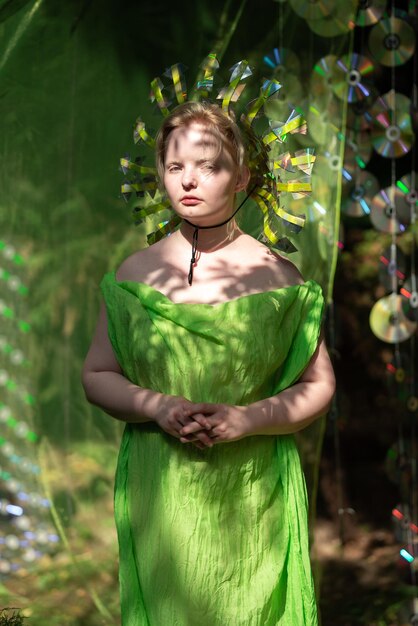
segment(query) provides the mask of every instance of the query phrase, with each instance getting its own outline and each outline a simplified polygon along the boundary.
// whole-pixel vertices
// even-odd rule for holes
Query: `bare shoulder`
[[[147,277],[154,269],[158,264],[158,260],[160,253],[160,242],[149,247],[137,251],[132,254],[123,261],[118,268],[116,274],[117,280],[121,281],[125,280],[140,281],[146,281]]]
[[[296,266],[288,259],[259,241],[248,235],[245,235],[242,242],[245,247],[248,257],[252,259],[255,271],[260,270],[264,273],[271,287],[284,287],[304,283],[304,279]]]
[[[273,263],[275,263],[280,274],[281,279],[285,281],[287,286],[301,284],[303,284],[305,281],[302,275],[296,266],[290,260],[276,252],[267,248],[267,253],[272,259]]]
[[[147,258],[145,254],[146,250],[140,250],[135,252],[128,257],[121,263],[116,272],[116,276],[117,280],[121,281],[126,280],[136,280],[136,268],[141,265],[145,258]]]

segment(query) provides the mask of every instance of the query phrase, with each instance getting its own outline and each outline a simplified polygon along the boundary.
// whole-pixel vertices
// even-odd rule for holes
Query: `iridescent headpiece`
[[[163,116],[167,116],[174,107],[187,101],[209,101],[216,104],[238,124],[247,149],[250,178],[248,194],[257,204],[263,215],[263,232],[261,236],[266,244],[287,252],[297,250],[283,234],[287,228],[296,233],[304,226],[305,217],[291,214],[280,206],[279,197],[280,192],[291,193],[294,198],[302,197],[311,192],[310,178],[315,157],[311,148],[299,150],[292,154],[284,148],[289,134],[301,133],[306,134],[307,128],[306,121],[300,112],[293,109],[285,122],[271,119],[266,115],[265,105],[272,102],[278,95],[281,85],[276,79],[264,79],[257,97],[246,105],[239,117],[236,112],[237,104],[246,86],[246,81],[252,74],[249,63],[244,60],[232,66],[229,82],[213,96],[215,77],[219,64],[215,54],[209,54],[201,65],[201,73],[188,97],[183,66],[176,64],[167,69],[163,76],[155,78],[151,83],[151,101],[156,103]],[[123,197],[127,200],[136,193],[137,201],[133,210],[136,224],[145,221],[151,216],[162,214],[171,204],[159,185],[156,168],[143,165],[143,156],[139,156],[133,160],[128,155],[120,160],[121,169],[126,178],[121,187]],[[148,230],[147,240],[150,245],[174,230],[181,220],[175,213],[169,218]],[[137,118],[134,128],[134,141],[137,145],[155,148],[155,139],[147,132],[143,119]],[[257,119],[257,132],[254,123]]]

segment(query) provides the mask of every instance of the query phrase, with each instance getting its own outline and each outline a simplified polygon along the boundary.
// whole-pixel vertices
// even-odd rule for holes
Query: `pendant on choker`
[[[194,268],[196,264],[196,258],[198,239],[198,234],[200,229],[204,230],[208,229],[217,228],[223,226],[232,220],[250,196],[253,191],[253,189],[244,199],[230,217],[220,223],[214,225],[208,226],[199,226],[194,224],[185,218],[182,220],[194,228],[192,240],[192,252],[188,276],[188,283],[191,287],[193,280],[193,274]]]

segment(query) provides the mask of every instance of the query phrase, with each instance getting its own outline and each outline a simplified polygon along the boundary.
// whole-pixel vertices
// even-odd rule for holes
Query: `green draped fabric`
[[[122,626],[316,626],[316,604],[309,559],[306,488],[293,436],[253,436],[204,450],[182,444],[151,423],[127,424],[120,451],[115,486],[115,510],[120,552]],[[135,384],[169,394],[181,395],[195,402],[206,401],[245,405],[275,394],[296,382],[317,347],[323,306],[322,290],[314,280],[298,285],[246,296],[215,305],[174,303],[160,292],[144,284],[131,281],[118,282],[114,273],[105,274],[101,284],[108,315],[109,338],[124,373]]]

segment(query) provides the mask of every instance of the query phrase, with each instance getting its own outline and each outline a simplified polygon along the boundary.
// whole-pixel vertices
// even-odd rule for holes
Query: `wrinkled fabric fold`
[[[309,560],[306,488],[293,436],[255,436],[203,450],[180,443],[151,423],[127,424],[123,435],[115,481],[115,516],[119,541],[122,626],[316,626],[316,605]],[[319,286],[311,280],[303,284],[242,297],[216,305],[177,304],[152,287],[133,281],[117,281],[114,272],[104,275],[101,286],[106,306],[110,341],[125,376],[139,386],[187,398],[195,402],[220,402],[243,406],[274,395],[297,381],[317,347],[324,301]]]

